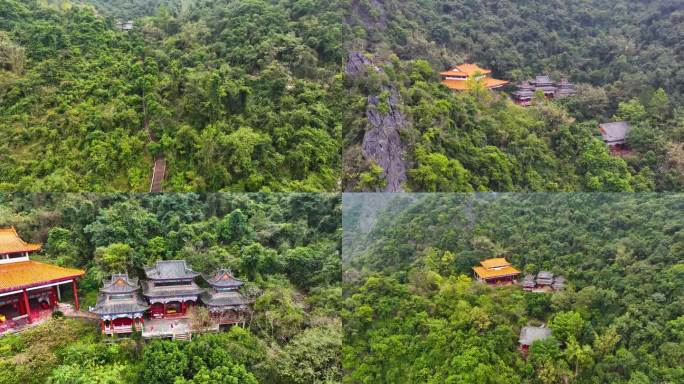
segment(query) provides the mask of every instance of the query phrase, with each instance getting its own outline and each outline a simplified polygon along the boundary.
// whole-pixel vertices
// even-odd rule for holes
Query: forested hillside
[[[343,9],[339,2],[298,0],[119,2],[94,1],[94,5],[83,2],[0,0],[0,136],[0,189],[30,191],[148,191],[153,159],[162,157],[167,161],[164,191],[331,191],[338,188],[340,177],[341,106],[339,102],[342,83],[339,68],[342,59]],[[134,20],[131,32],[116,29],[117,17]],[[150,6],[165,3],[151,12]]]
[[[377,70],[348,71],[345,77],[352,109],[344,114],[344,189],[350,191],[386,190],[386,173],[363,150],[372,113],[388,116],[385,131],[398,132],[402,146],[391,147],[394,156],[401,156],[406,168],[404,191],[462,191],[479,190],[542,191],[546,190],[623,191],[680,190],[684,184],[684,111],[684,75],[681,63],[684,58],[684,10],[678,0],[651,2],[616,1],[464,1],[354,1],[346,20],[355,35],[344,43],[348,51],[365,53]],[[456,95],[439,85],[439,72],[462,62],[474,62],[493,71],[495,77],[517,82],[545,73],[557,79],[567,78],[577,84],[578,96],[553,102],[538,98],[528,110],[506,102],[511,86],[491,96],[477,90]],[[634,127],[628,139],[634,150],[629,156],[612,158],[597,140],[599,122],[626,120]],[[405,116],[406,123],[396,120],[397,112]]]
[[[499,383],[504,384],[609,383],[678,383],[683,381],[684,321],[684,222],[680,213],[684,208],[682,195],[630,194],[485,194],[481,195],[433,194],[420,196],[413,202],[399,194],[377,218],[373,228],[359,229],[357,220],[345,220],[345,233],[352,233],[353,248],[345,249],[345,309],[342,314],[345,327],[344,365],[347,383]],[[547,270],[567,278],[566,290],[553,293],[524,292],[519,285],[492,287],[472,280],[472,268],[482,259],[502,256],[526,274]],[[532,344],[527,359],[517,350],[520,328],[528,324],[546,324],[553,330],[553,338]],[[364,202],[346,197],[344,211],[358,209]]]
[[[183,259],[197,272],[209,273],[217,268],[231,268],[238,277],[248,281],[242,292],[254,296],[253,314],[246,328],[233,327],[230,331],[196,337],[189,343],[166,341],[145,342],[135,337],[114,343],[102,339],[97,323],[83,324],[73,320],[54,319],[49,323],[16,335],[0,337],[0,383],[72,384],[77,383],[143,383],[147,384],[192,383],[332,383],[341,381],[340,359],[342,336],[339,308],[341,269],[341,201],[339,195],[315,194],[166,194],[160,195],[0,194],[0,226],[15,226],[25,240],[44,242],[42,255],[31,259],[86,269],[86,275],[78,282],[82,307],[94,306],[103,278],[114,272],[128,271],[131,276],[143,276],[142,267],[158,260]]]

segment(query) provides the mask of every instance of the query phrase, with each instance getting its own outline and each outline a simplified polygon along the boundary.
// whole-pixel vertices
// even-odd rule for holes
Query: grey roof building
[[[631,128],[628,123],[624,121],[616,122],[605,123],[599,124],[599,131],[601,135],[603,140],[608,146],[623,145],[627,142],[626,141],[627,135]]]
[[[143,295],[152,303],[166,303],[174,301],[181,302],[192,301],[196,301],[203,290],[194,282],[194,278],[200,275],[189,268],[184,260],[172,260],[168,261],[159,261],[153,266],[144,268],[147,279],[143,286]]]
[[[548,286],[552,284],[553,282],[553,273],[548,271],[540,271],[537,276],[537,277],[536,281],[537,285],[543,285]]]
[[[528,347],[536,341],[543,340],[550,337],[552,334],[551,329],[543,326],[539,327],[526,326],[521,329],[519,341],[520,346],[524,347]]]
[[[102,320],[111,320],[119,318],[141,318],[149,306],[142,298],[139,293],[140,286],[137,279],[129,278],[127,274],[113,274],[109,280],[103,280],[103,286],[100,290],[97,302],[95,307],[91,308],[91,312],[99,315]]]
[[[221,269],[216,271],[213,275],[204,277],[211,287],[205,290],[200,297],[201,301],[205,305],[220,324],[231,324],[244,322],[245,316],[250,310],[250,305],[252,301],[239,292],[239,288],[244,285],[243,281],[235,278],[230,270],[226,269]]]
[[[523,289],[527,290],[531,290],[535,288],[536,286],[536,282],[535,275],[526,275],[522,281],[522,285]]]

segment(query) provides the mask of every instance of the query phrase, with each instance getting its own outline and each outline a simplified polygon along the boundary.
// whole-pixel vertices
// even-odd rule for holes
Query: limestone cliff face
[[[362,143],[362,153],[365,159],[380,166],[384,171],[381,176],[388,182],[383,192],[403,192],[402,185],[407,179],[406,174],[406,165],[404,159],[404,152],[399,133],[407,124],[406,116],[398,109],[401,103],[398,93],[393,87],[383,89],[385,94],[389,93],[388,100],[380,100],[379,95],[368,95],[368,106],[366,111],[367,125]],[[377,71],[383,71],[378,67],[374,66],[369,58],[358,52],[351,52],[346,67],[347,74],[356,75],[361,74],[370,67]],[[377,107],[382,103],[389,106],[387,112],[381,111]]]

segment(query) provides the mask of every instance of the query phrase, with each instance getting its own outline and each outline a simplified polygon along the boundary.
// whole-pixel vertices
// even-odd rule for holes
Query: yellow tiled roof
[[[455,90],[463,91],[468,89],[468,85],[467,80],[443,80],[442,83],[449,88]],[[483,78],[485,88],[491,89],[500,87],[509,83],[508,81],[490,78]]]
[[[478,266],[473,268],[476,274],[482,278],[491,278],[507,276],[520,274],[520,271],[515,268],[511,266],[507,266],[499,269],[488,269]]]
[[[0,254],[4,254],[26,252],[32,252],[37,251],[41,249],[41,244],[36,244],[28,243],[21,239],[14,228],[0,228]]]
[[[490,268],[494,268],[508,266],[511,264],[504,258],[492,258],[490,259],[482,260],[480,263],[482,267],[489,269]]]
[[[491,73],[491,70],[485,69],[480,67],[476,64],[465,63],[465,64],[458,65],[451,68],[447,71],[442,73],[444,76],[445,74],[452,75],[465,75],[469,76],[473,75],[477,73],[483,74],[483,75]]]
[[[0,292],[26,288],[43,284],[53,283],[62,280],[66,280],[82,276],[86,272],[78,269],[66,268],[34,261],[17,262],[4,264],[0,264]]]

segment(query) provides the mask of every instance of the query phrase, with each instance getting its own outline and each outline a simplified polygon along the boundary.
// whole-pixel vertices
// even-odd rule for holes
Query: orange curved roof
[[[485,86],[490,89],[497,88],[505,85],[509,83],[509,81],[496,79],[490,78],[485,78]]]
[[[467,80],[443,80],[442,83],[449,88],[455,90],[463,91],[468,89],[468,85]],[[489,89],[499,88],[509,83],[508,81],[490,78],[483,78],[484,86]]]
[[[32,261],[17,262],[4,264],[0,264],[0,292],[21,289],[72,279],[84,275],[85,271],[77,269],[68,268]]]
[[[478,266],[473,268],[473,269],[477,275],[484,279],[516,275],[520,274],[520,271],[515,268],[511,266],[507,266],[499,269],[488,269]]]
[[[21,239],[14,227],[10,228],[0,228],[0,254],[18,253],[25,252],[32,252],[39,251],[42,245],[38,244],[28,243]]]
[[[465,75],[470,76],[479,73],[485,75],[491,73],[491,70],[485,69],[480,67],[476,64],[465,63],[465,64],[458,65],[451,68],[447,71],[441,74],[456,75]]]
[[[489,259],[483,260],[480,263],[482,267],[487,268],[495,268],[499,267],[510,266],[510,263],[504,258],[493,258]]]

